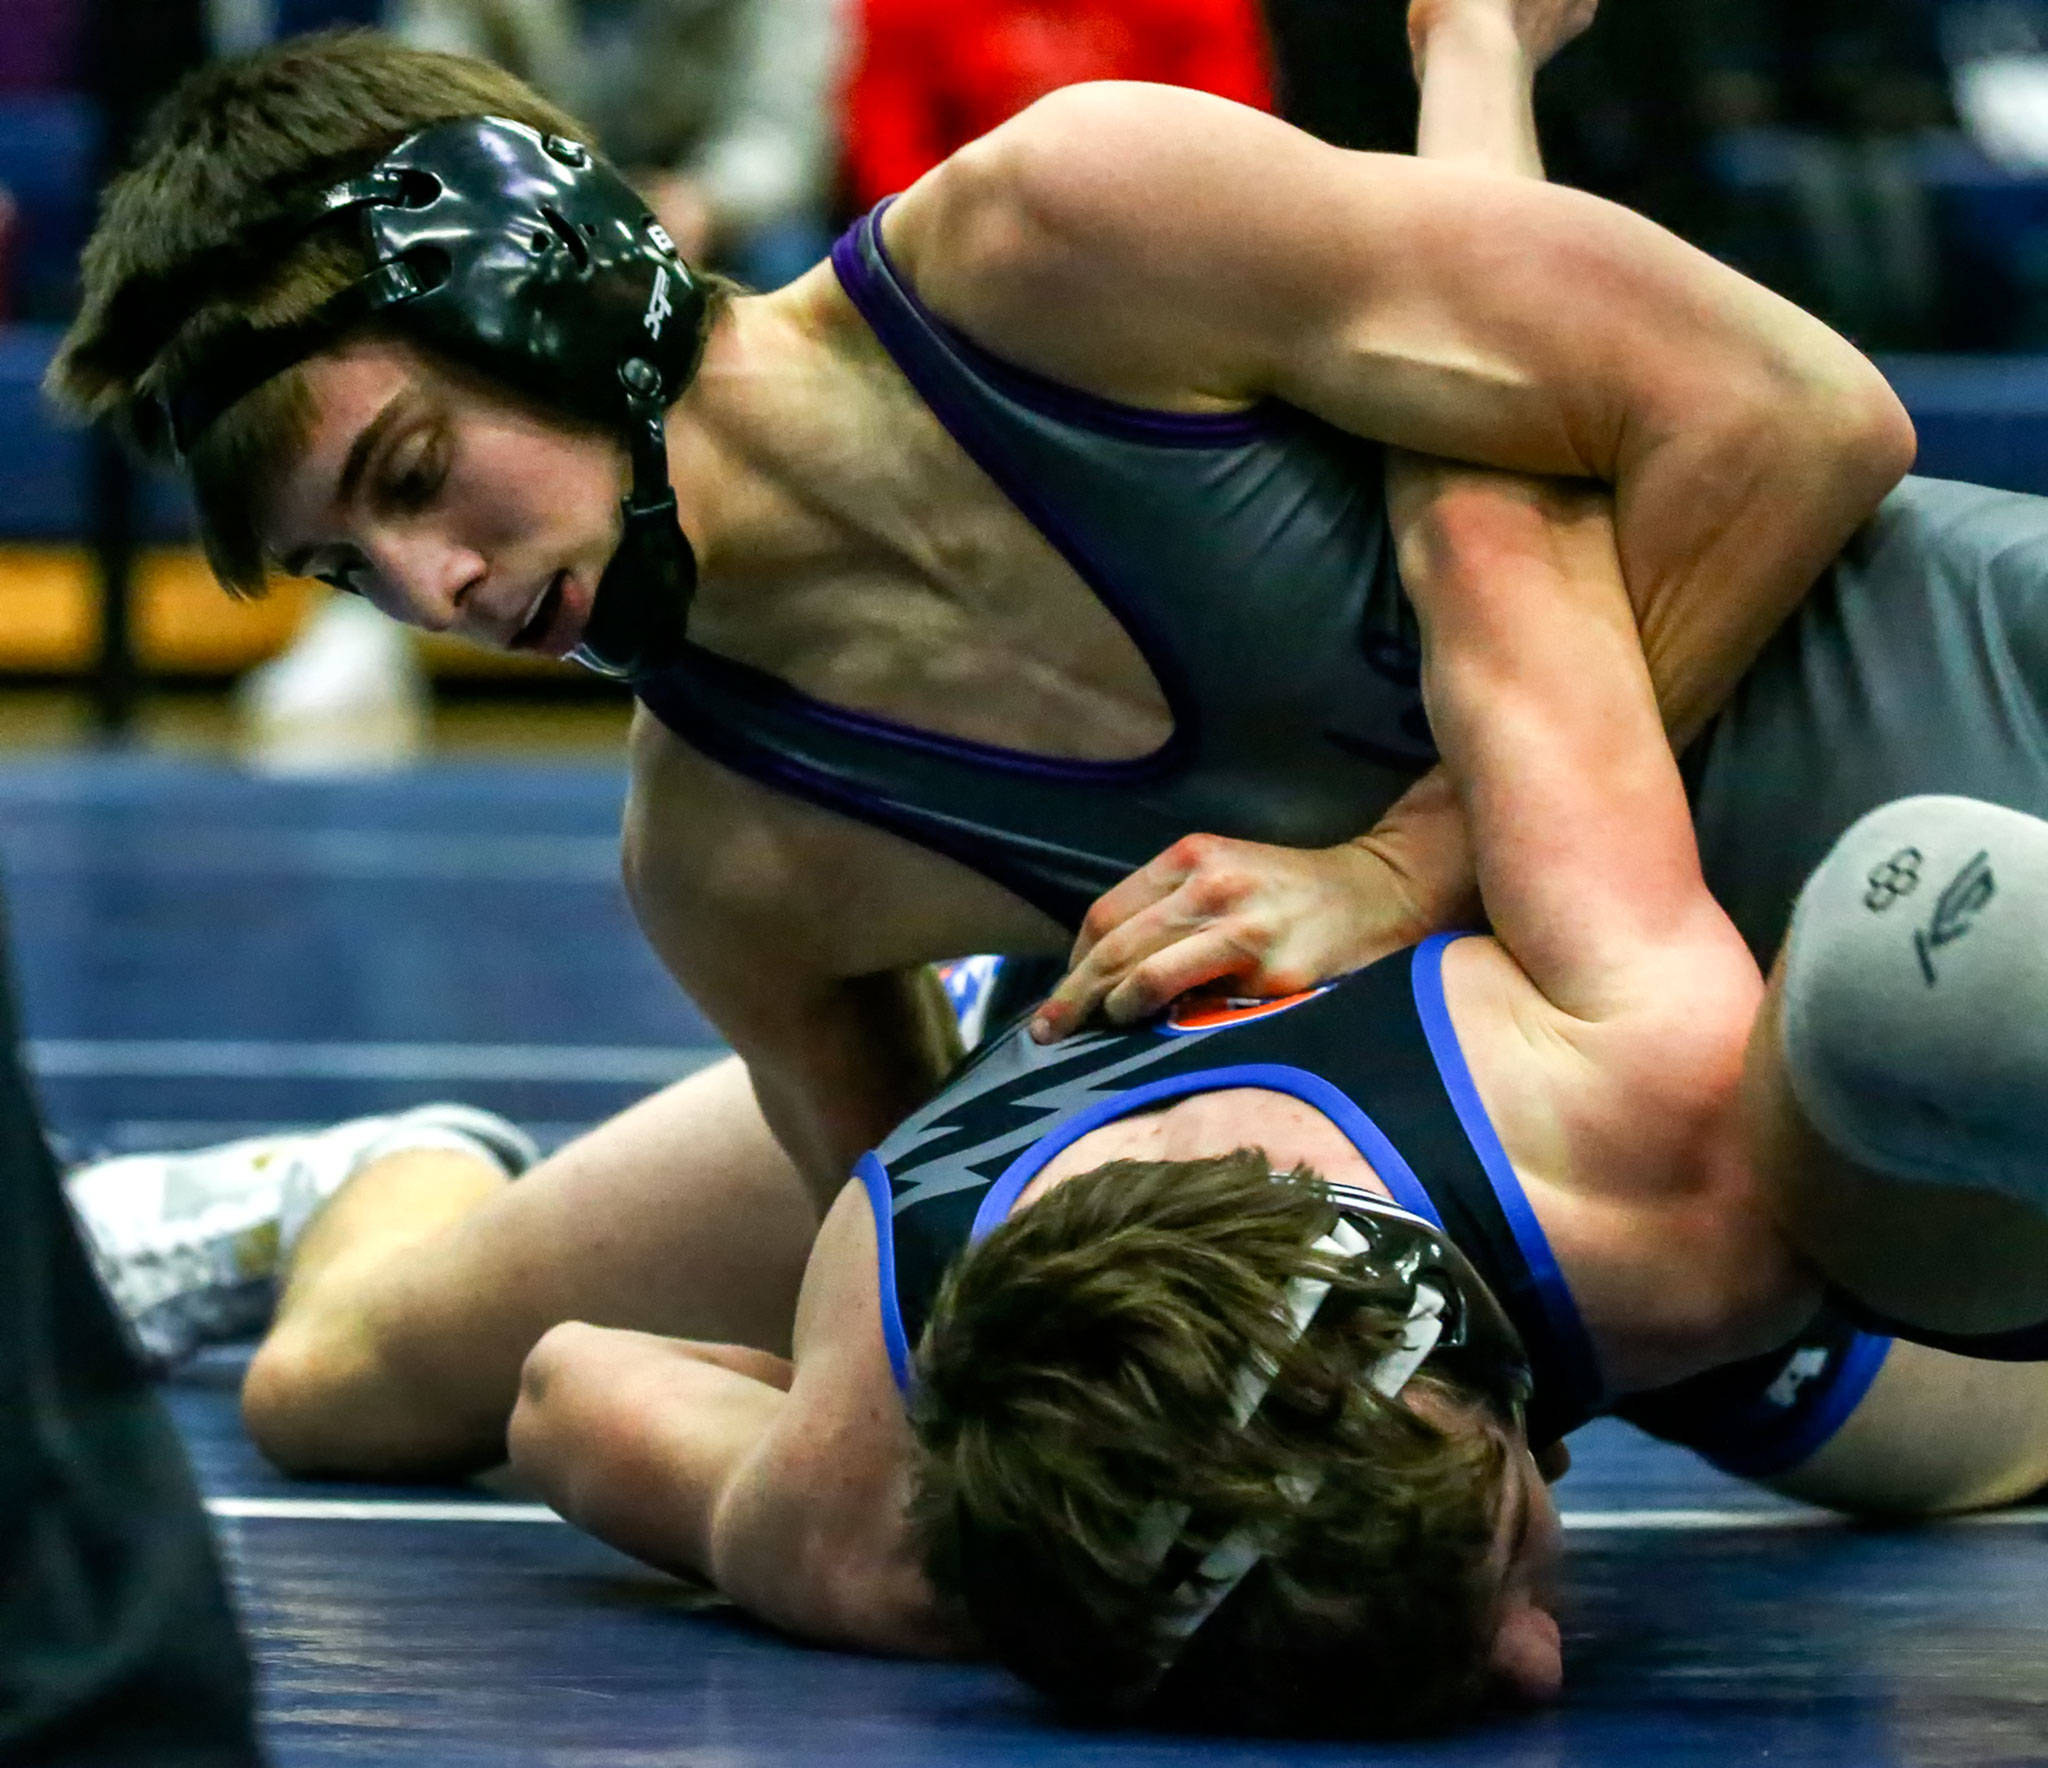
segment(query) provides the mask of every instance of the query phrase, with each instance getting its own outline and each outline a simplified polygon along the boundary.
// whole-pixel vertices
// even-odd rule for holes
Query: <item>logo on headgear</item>
[[[657,265],[655,281],[643,322],[651,337],[658,340],[664,322],[674,311],[669,295],[669,277],[665,268]]]

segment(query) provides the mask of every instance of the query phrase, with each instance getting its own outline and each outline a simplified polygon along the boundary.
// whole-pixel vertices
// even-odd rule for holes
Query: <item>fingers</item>
[[[1227,978],[1245,977],[1247,992],[1264,993],[1255,962],[1240,931],[1227,924],[1206,929],[1171,944],[1131,969],[1103,998],[1103,1012],[1115,1024],[1129,1024],[1155,1015],[1192,989]]]
[[[1199,901],[1185,901],[1191,882],[1227,843],[1216,837],[1194,834],[1179,841],[1098,898],[1086,914],[1071,954],[1069,972],[1031,1021],[1030,1034],[1039,1042],[1056,1041],[1079,1027],[1130,967],[1216,913],[1218,904],[1204,891]]]
[[[1174,845],[1104,893],[1086,911],[1069,963],[1077,967],[1087,959],[1100,941],[1148,909],[1172,896],[1184,883],[1200,855],[1187,852],[1191,844],[1185,840]]]
[[[1030,1032],[1037,1041],[1049,1043],[1078,1029],[1131,970],[1163,948],[1187,936],[1190,922],[1179,906],[1179,891],[1142,908],[1120,925],[1104,922],[1098,937],[1086,949],[1077,941],[1076,952],[1082,954],[1033,1018]],[[1090,938],[1084,926],[1083,940]]]

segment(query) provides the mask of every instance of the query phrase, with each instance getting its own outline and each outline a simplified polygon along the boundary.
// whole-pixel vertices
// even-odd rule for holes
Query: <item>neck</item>
[[[823,264],[781,291],[733,298],[715,314],[697,375],[666,421],[669,467],[683,525],[699,558],[710,619],[730,618],[732,593],[772,572],[783,572],[824,548],[801,519],[801,482],[815,456],[821,422],[828,421],[832,378],[843,370],[839,332],[826,295],[837,288]]]

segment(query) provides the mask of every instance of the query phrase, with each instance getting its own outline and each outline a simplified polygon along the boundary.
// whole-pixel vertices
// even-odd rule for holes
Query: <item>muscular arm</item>
[[[1614,486],[1622,566],[1643,614],[1646,645],[1681,736],[1707,714],[1724,652],[1751,653],[1906,468],[1911,426],[1876,369],[1822,324],[1640,217],[1587,195],[1457,164],[1337,151],[1268,117],[1198,94],[1115,85],[1067,89],[960,155],[903,201],[891,227],[926,298],[986,343],[1064,379],[1180,407],[1235,405],[1273,394],[1351,431],[1422,453]]]
[[[1908,463],[1911,427],[1871,367],[1824,328],[1634,217],[1523,181],[1542,177],[1529,98],[1535,65],[1591,19],[1591,0],[1415,0],[1410,17],[1423,84],[1419,154],[1449,165],[1408,170],[1434,186],[1439,221],[1416,185],[1389,205],[1415,232],[1365,236],[1441,262],[1375,289],[1360,268],[1347,286],[1329,248],[1319,255],[1338,293],[1303,330],[1302,358],[1282,371],[1278,390],[1349,426],[1461,458],[1607,480],[1615,486],[1620,552],[1660,708],[1681,743],[1717,708],[1770,632]],[[1345,846],[1306,856],[1208,837],[1167,852],[1096,906],[1041,1031],[1064,1032],[1105,997],[1113,1017],[1134,1017],[1207,976],[1232,973],[1266,992],[1298,987],[1473,913],[1473,867],[1461,812],[1440,771],[1424,777],[1371,831]],[[1484,216],[1505,230],[1491,243],[1473,234]],[[1399,162],[1373,160],[1371,176],[1394,181]],[[1569,235],[1576,206],[1586,235]]]
[[[822,1228],[799,1306],[795,1365],[754,1352],[573,1323],[552,1330],[529,1356],[509,1437],[516,1468],[571,1522],[657,1567],[706,1579],[750,1613],[799,1635],[840,1646],[918,1655],[951,1655],[966,1642],[940,1611],[920,1570],[906,1518],[910,1436],[877,1327],[873,1233],[864,1196],[849,1186]]]
[[[1687,954],[1706,941],[1733,951],[1737,937],[1706,889],[1682,784],[1663,729],[1625,588],[1605,500],[1588,490],[1411,458],[1390,474],[1390,495],[1402,536],[1401,561],[1423,632],[1425,697],[1449,774],[1469,823],[1484,907],[1498,938],[1548,1001],[1581,1020],[1614,1016],[1642,998],[1646,954]]]

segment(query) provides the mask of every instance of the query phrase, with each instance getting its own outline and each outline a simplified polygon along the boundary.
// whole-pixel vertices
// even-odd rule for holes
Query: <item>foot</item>
[[[524,1132],[496,1114],[456,1104],[431,1104],[394,1115],[356,1118],[319,1131],[255,1137],[188,1152],[124,1157],[81,1167],[67,1176],[66,1189],[104,1282],[151,1365],[167,1369],[200,1347],[260,1332],[271,1312],[279,1266],[313,1214],[345,1181],[371,1162],[401,1152],[441,1148],[487,1158],[515,1177],[538,1160],[538,1148]]]

